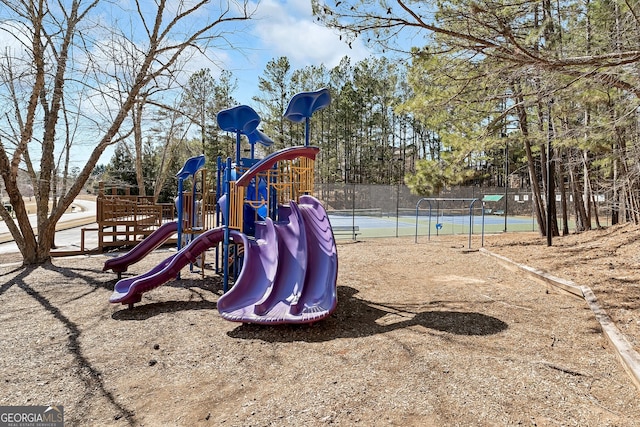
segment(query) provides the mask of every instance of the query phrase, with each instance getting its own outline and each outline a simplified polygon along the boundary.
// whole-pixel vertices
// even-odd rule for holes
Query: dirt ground
[[[554,238],[550,249],[545,238],[540,238],[537,233],[512,233],[504,235],[487,236],[485,247],[492,252],[503,255],[522,264],[541,269],[559,277],[587,286],[593,290],[601,306],[612,319],[636,351],[640,352],[640,227],[629,224]]]
[[[640,394],[620,363],[590,309],[582,299],[545,286],[523,274],[503,267],[495,258],[478,251],[467,251],[465,238],[444,238],[416,243],[411,239],[374,239],[357,243],[339,242],[338,308],[331,317],[312,325],[258,326],[227,322],[218,315],[215,304],[221,293],[220,281],[208,270],[205,279],[184,269],[181,281],[173,281],[150,292],[132,309],[107,302],[116,281],[115,274],[101,272],[106,256],[55,258],[52,265],[23,270],[6,255],[0,261],[0,341],[0,405],[63,405],[68,426],[319,426],[330,425],[395,426],[640,426]],[[558,238],[550,249],[545,240],[534,234],[505,234],[485,237],[485,249],[592,288],[600,303],[637,350],[640,340],[638,244],[639,227],[625,226]],[[162,249],[130,268],[129,274],[143,273],[171,254]]]

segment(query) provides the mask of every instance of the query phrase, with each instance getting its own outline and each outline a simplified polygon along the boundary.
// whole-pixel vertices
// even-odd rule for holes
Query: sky
[[[238,90],[232,95],[239,103],[249,105],[257,109],[252,97],[258,94],[258,81],[269,61],[283,56],[288,57],[292,71],[313,65],[318,66],[323,65],[328,69],[336,67],[344,56],[349,56],[354,64],[375,54],[362,44],[360,39],[354,40],[349,47],[336,31],[322,26],[312,14],[311,0],[263,0],[251,4],[257,9],[253,19],[238,24],[236,28],[229,33],[229,39],[234,48],[211,51],[206,55],[195,55],[185,66],[183,78],[208,67],[216,78],[223,69],[231,71],[238,84]],[[116,147],[111,146],[102,155],[99,164],[108,164]]]
[[[322,65],[329,69],[336,67],[344,56],[350,56],[353,64],[373,54],[358,40],[354,40],[350,48],[335,31],[320,25],[312,14],[311,0],[263,0],[258,3],[254,19],[241,25],[247,25],[246,30],[232,36],[233,43],[238,49],[219,52],[220,66],[232,72],[238,80],[238,90],[235,97],[241,103],[251,105],[251,97],[258,93],[258,78],[262,75],[266,65],[270,60],[285,56],[290,60],[292,71],[313,65],[317,66]],[[215,77],[219,71],[209,59],[202,57],[201,61],[194,61],[190,66],[193,72],[203,68],[210,68]]]
[[[227,38],[234,48],[210,49],[202,54],[194,54],[186,64],[181,79],[184,83],[192,73],[208,67],[216,78],[222,69],[230,71],[238,84],[238,89],[233,95],[239,103],[256,107],[252,97],[258,94],[258,81],[269,61],[284,56],[288,57],[292,70],[300,69],[310,65],[318,66],[323,65],[328,69],[335,67],[344,56],[349,56],[354,64],[374,54],[357,39],[349,45],[341,40],[338,33],[321,25],[312,14],[311,0],[260,0],[250,4],[257,10],[252,19],[225,25]],[[108,31],[109,21],[116,19],[126,26],[127,22],[126,14],[130,12],[135,5],[129,0],[120,0],[116,2],[103,3],[105,8],[99,11],[98,16],[102,13]],[[19,53],[24,47],[15,30],[3,23],[4,30],[0,32],[0,44],[13,53]],[[72,167],[82,167],[86,162],[90,148],[98,135],[93,135],[86,138],[86,142],[72,152]],[[82,108],[93,108],[96,115],[101,115],[105,107],[109,109],[108,105],[86,103]],[[97,164],[107,164],[112,157],[114,147],[110,146],[103,154]],[[211,9],[211,19],[219,13],[218,2],[213,0],[206,7]],[[142,0],[143,12],[145,4],[149,6],[148,12],[153,14],[154,6],[153,0]],[[112,15],[124,12],[123,16]],[[110,68],[109,64],[105,64],[105,68]],[[54,2],[49,7],[56,7]],[[190,0],[185,0],[187,6]],[[100,52],[91,52],[95,55]],[[141,30],[137,28],[131,31]]]

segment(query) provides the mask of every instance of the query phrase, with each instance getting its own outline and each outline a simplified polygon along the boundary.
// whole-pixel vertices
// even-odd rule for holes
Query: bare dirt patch
[[[503,268],[495,259],[477,251],[467,252],[459,242],[445,240],[414,244],[412,239],[379,239],[356,243],[339,243],[338,309],[330,318],[312,325],[266,327],[226,322],[217,315],[216,302],[221,293],[220,282],[210,271],[203,281],[200,274],[184,272],[182,279],[148,292],[134,309],[107,303],[116,277],[101,271],[105,256],[55,258],[53,265],[26,270],[14,265],[0,267],[1,381],[0,405],[64,404],[67,425],[219,426],[358,425],[368,426],[521,425],[640,426],[638,391],[620,365],[587,305],[581,299],[550,289],[523,275]],[[613,271],[596,256],[606,234],[591,238],[581,235],[570,246],[570,237],[559,239],[551,252],[539,236],[487,236],[486,248],[538,268],[551,267],[554,274],[572,280],[593,277],[589,284],[608,310],[623,308],[616,320],[638,318],[636,302],[607,299],[633,283],[635,252],[624,249],[638,229],[616,229],[627,243],[611,244]],[[159,250],[131,268],[131,274],[145,272],[170,254]],[[617,279],[608,293],[598,293],[598,283],[605,287],[601,269]],[[596,261],[572,268],[587,255]],[[576,278],[566,275],[576,268]]]

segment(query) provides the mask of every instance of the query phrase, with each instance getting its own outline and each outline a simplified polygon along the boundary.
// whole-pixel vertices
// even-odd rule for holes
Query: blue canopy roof
[[[331,101],[331,96],[329,90],[326,88],[311,92],[301,92],[293,96],[289,103],[284,115],[284,117],[293,122],[299,123],[304,121],[312,116],[315,112],[328,106]]]

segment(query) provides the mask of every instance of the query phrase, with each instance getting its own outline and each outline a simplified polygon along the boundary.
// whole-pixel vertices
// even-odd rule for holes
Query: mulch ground
[[[640,426],[639,392],[622,367],[585,301],[541,284],[521,273],[504,268],[496,259],[481,252],[465,250],[464,241],[453,238],[415,244],[412,239],[399,238],[339,244],[338,308],[331,317],[312,325],[257,326],[227,322],[219,317],[215,304],[221,293],[220,279],[207,270],[205,280],[197,273],[184,272],[182,278],[147,293],[133,309],[107,303],[116,280],[113,274],[101,272],[106,256],[55,258],[52,264],[32,269],[6,263],[0,267],[1,381],[0,405],[64,405],[66,425],[215,426],[359,425],[368,426],[492,426],[517,425]],[[567,247],[557,245],[562,257],[547,251],[538,236],[505,236],[487,237],[486,248],[513,257],[519,252],[524,263],[575,265],[588,251],[575,250],[575,245],[601,246],[606,234]],[[155,252],[131,268],[129,274],[143,273],[171,254],[164,250]],[[632,259],[620,260],[623,243],[611,259],[619,287],[623,277],[636,284],[631,273],[622,273],[622,264],[633,266]],[[598,277],[588,284],[597,290],[600,271],[582,267],[577,278]],[[608,310],[617,306],[613,299],[602,299]],[[631,299],[624,308],[636,311]]]

